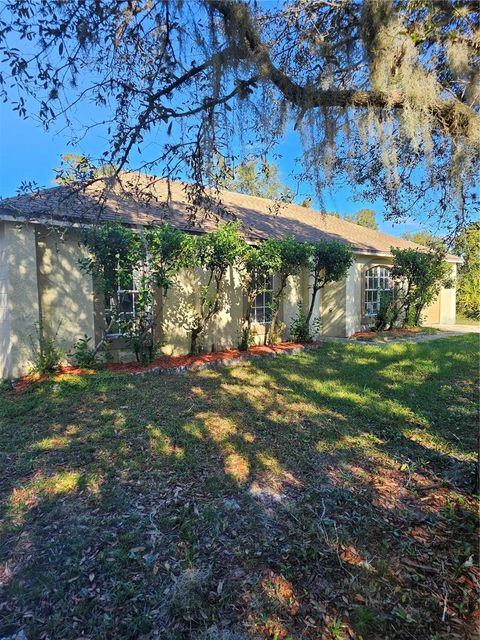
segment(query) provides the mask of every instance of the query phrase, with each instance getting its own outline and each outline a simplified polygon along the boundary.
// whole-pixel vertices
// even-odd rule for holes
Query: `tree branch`
[[[401,109],[407,104],[407,98],[403,93],[393,90],[388,92],[353,89],[340,90],[321,89],[311,84],[301,85],[296,82],[287,74],[275,66],[271,59],[268,48],[261,40],[253,23],[250,10],[245,4],[228,0],[212,0],[210,5],[223,16],[227,33],[230,37],[243,40],[245,57],[249,57],[255,61],[263,78],[272,82],[288,101],[305,111],[319,107],[351,107],[364,108],[371,107]],[[472,117],[478,120],[480,125],[480,117],[473,109],[455,99],[438,101],[431,109],[439,129],[451,135],[460,135],[467,134],[471,125]]]

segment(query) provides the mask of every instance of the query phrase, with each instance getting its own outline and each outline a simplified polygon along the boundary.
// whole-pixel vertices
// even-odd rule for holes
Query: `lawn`
[[[28,640],[158,638],[162,640],[345,639],[447,639],[475,637],[476,607],[480,575],[476,567],[476,502],[471,494],[476,445],[478,336],[469,335],[416,344],[365,345],[332,343],[294,356],[259,359],[240,366],[175,376],[137,377],[107,373],[65,376],[36,385],[19,394],[5,389],[0,397],[0,638],[23,630]]]

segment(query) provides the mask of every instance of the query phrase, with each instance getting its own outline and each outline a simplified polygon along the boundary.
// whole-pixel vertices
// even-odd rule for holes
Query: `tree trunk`
[[[197,355],[198,353],[198,339],[203,331],[204,327],[200,325],[197,325],[192,329],[190,345],[190,350],[189,355]]]
[[[312,296],[310,305],[309,310],[306,317],[307,324],[310,325],[311,318],[313,314],[316,299],[319,289],[319,288],[314,287],[312,291]]]
[[[251,313],[253,300],[250,299],[250,297],[247,297],[247,302],[245,314],[244,319],[244,325],[242,331],[242,337],[240,345],[240,350],[244,351],[248,350],[250,340],[251,324]]]

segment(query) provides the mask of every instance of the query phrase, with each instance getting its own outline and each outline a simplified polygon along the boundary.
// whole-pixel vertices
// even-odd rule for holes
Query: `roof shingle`
[[[108,178],[97,181],[80,191],[69,186],[60,186],[42,190],[37,193],[13,197],[0,201],[0,219],[82,225],[96,222],[117,221],[133,225],[148,225],[166,222],[188,231],[199,232],[211,230],[218,224],[219,214],[205,209],[199,209],[192,225],[185,183],[170,182],[170,194],[167,181],[131,172],[123,172],[115,183]],[[303,241],[315,241],[321,239],[336,240],[350,244],[356,253],[388,255],[392,246],[402,248],[423,248],[415,243],[351,223],[333,216],[294,204],[279,203],[266,199],[222,190],[220,198],[228,216],[241,220],[245,236],[252,241],[270,237],[280,238],[290,234]],[[461,262],[461,258],[448,254],[447,259],[454,262]]]

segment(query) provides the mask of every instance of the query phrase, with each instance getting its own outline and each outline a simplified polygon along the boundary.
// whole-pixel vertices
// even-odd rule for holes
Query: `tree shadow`
[[[24,627],[27,637],[76,638],[192,638],[333,637],[338,624],[344,637],[418,637],[464,632],[473,602],[466,590],[468,557],[473,551],[475,512],[461,477],[445,483],[445,471],[453,460],[467,469],[471,454],[470,437],[448,435],[448,427],[459,421],[449,402],[453,393],[457,403],[475,357],[456,358],[454,342],[449,346],[402,345],[402,349],[333,345],[291,358],[280,357],[233,368],[178,377],[138,378],[103,374],[50,381],[17,397],[6,394],[3,399],[1,441],[3,476],[0,490],[3,525],[0,553],[3,568],[0,630],[4,636]],[[410,435],[426,431],[436,436],[430,448]],[[442,623],[444,584],[448,586],[445,619]],[[469,404],[461,415],[474,424]],[[397,388],[399,372],[406,376]]]

